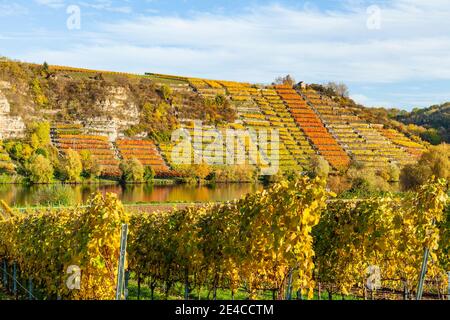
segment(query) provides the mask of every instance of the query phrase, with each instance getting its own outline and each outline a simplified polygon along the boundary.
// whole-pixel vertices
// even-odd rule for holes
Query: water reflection
[[[124,187],[120,185],[88,185],[66,186],[71,189],[76,203],[84,203],[91,195],[91,194],[98,191],[104,193],[110,192],[118,194],[119,198],[125,203],[154,202],[204,202],[225,201],[239,198],[243,195],[261,190],[263,186],[252,184],[220,184],[213,186],[168,185],[129,185]],[[37,205],[36,201],[37,195],[45,188],[49,186],[44,186],[0,185],[0,199],[5,200],[8,205],[15,206]]]

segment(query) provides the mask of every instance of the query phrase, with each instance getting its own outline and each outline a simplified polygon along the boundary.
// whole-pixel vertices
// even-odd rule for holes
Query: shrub
[[[208,178],[213,178],[213,171],[211,167],[206,162],[201,164],[183,165],[176,166],[175,170],[180,173],[180,176],[184,178],[184,182],[192,184],[201,183]]]
[[[24,164],[30,159],[33,153],[33,151],[32,147],[28,144],[17,141],[12,141],[5,143],[5,148],[12,159],[21,163]]]
[[[41,206],[72,206],[76,204],[75,195],[73,190],[69,186],[59,185],[55,185],[53,186],[49,186],[39,190],[33,197],[33,204]]]
[[[38,155],[32,159],[28,166],[29,176],[29,181],[34,184],[44,184],[52,182],[54,173],[54,169],[49,159],[48,159],[41,155]]]
[[[122,162],[121,161],[120,168],[122,175],[122,182],[127,183],[140,183],[144,182],[144,168],[140,161],[136,158],[132,158]]]
[[[327,179],[329,175],[330,171],[330,167],[329,164],[323,157],[319,156],[312,156],[311,159],[310,163],[311,169],[311,175],[314,179],[314,177],[319,177],[323,179]]]
[[[449,179],[450,173],[450,165],[449,156],[450,148],[446,143],[438,146],[429,148],[429,151],[425,152],[417,164],[405,166],[401,172],[400,178],[400,182],[403,190],[411,190],[416,189],[423,184],[433,176],[437,178]]]
[[[163,85],[160,90],[160,92],[164,100],[166,100],[166,101],[170,99],[173,93],[171,88],[169,86],[165,85]]]
[[[329,189],[339,195],[340,194],[351,189],[352,186],[351,183],[346,176],[342,176],[339,175],[335,176],[329,176],[328,181],[328,185]]]
[[[347,177],[351,184],[351,188],[349,192],[357,196],[366,196],[373,193],[380,192],[388,192],[392,189],[388,182],[373,169],[371,168],[366,168],[350,168],[347,173]]]
[[[389,175],[389,182],[399,182],[400,178],[400,171],[399,167],[395,164],[390,164],[388,171]]]
[[[237,182],[246,183],[254,182],[257,177],[257,168],[250,166],[239,166],[220,166],[213,169],[212,175],[212,179],[214,182],[221,183]]]

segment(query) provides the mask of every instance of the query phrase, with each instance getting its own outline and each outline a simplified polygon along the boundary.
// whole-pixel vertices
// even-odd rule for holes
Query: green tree
[[[222,106],[224,105],[226,101],[226,97],[225,96],[221,94],[217,94],[215,98],[215,102],[217,106]]]
[[[153,183],[153,181],[156,175],[155,170],[150,166],[146,166],[144,170],[144,181],[147,183]]]
[[[139,160],[135,158],[131,158],[131,159],[121,162],[120,167],[120,169],[122,173],[122,182],[127,183],[140,183],[144,182],[144,168],[140,161]]]
[[[80,155],[79,153],[71,149],[70,148],[67,152],[65,159],[65,163],[64,167],[67,178],[67,181],[70,182],[75,183],[80,182],[81,178],[81,174],[83,170],[83,167]]]
[[[82,172],[82,176],[86,178],[96,178],[100,176],[102,171],[101,166],[97,163],[89,150],[82,150],[80,153],[80,157],[82,164],[83,169]]]
[[[47,62],[44,62],[42,66],[41,72],[42,76],[47,77],[51,74],[50,73],[49,66]]]
[[[433,128],[430,128],[420,134],[420,137],[424,140],[429,142],[434,145],[437,145],[441,143],[443,139],[437,130]]]
[[[29,181],[34,184],[44,184],[53,182],[54,169],[49,159],[48,159],[41,155],[37,155],[37,156],[33,158],[29,164],[28,168],[29,172]]]
[[[6,143],[5,144],[5,148],[8,153],[12,159],[19,162],[24,165],[28,162],[33,154],[33,149],[29,144],[18,141],[10,141]]]

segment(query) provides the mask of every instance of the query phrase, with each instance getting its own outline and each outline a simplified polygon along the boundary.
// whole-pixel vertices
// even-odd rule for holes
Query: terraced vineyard
[[[403,149],[396,145],[386,137],[381,134],[379,130],[383,130],[381,125],[369,124],[356,115],[352,110],[340,106],[328,99],[321,97],[316,91],[310,90],[305,90],[300,92],[309,105],[320,118],[336,140],[347,152],[353,159],[364,164],[369,167],[378,168],[386,167],[390,163],[395,163],[401,166],[409,163],[414,162],[414,158]]]
[[[395,144],[406,150],[409,154],[416,158],[420,158],[420,156],[424,153],[426,149],[424,145],[413,141],[407,137],[403,134],[393,129],[386,129],[380,128],[379,130],[382,135],[389,139]]]
[[[294,169],[301,170],[307,168],[309,164],[310,156],[315,153],[302,131],[298,128],[287,108],[275,90],[271,89],[261,89],[262,96],[255,98],[255,100],[270,123],[270,127],[278,129],[280,136],[280,162],[286,166]]]
[[[139,160],[143,166],[152,167],[158,177],[171,177],[177,175],[169,167],[166,163],[154,142],[149,140],[123,139],[119,139],[116,141],[116,145],[121,156],[124,160],[135,158]]]
[[[225,87],[227,92],[236,108],[239,119],[237,123],[241,125],[235,128],[239,130],[250,129],[258,134],[261,132],[268,132],[270,128],[270,123],[265,117],[261,110],[253,99],[253,97],[257,97],[259,92],[256,88],[252,88],[249,84],[223,81],[221,84]],[[279,150],[271,150],[269,144],[265,150],[259,149],[255,157],[255,151],[257,148],[258,142],[256,137],[252,135],[251,139],[248,139],[244,142],[246,155],[258,166],[266,166],[270,163],[272,159],[271,155]],[[281,165],[280,160],[282,159],[274,159],[279,162],[278,165]]]
[[[335,169],[344,169],[349,166],[350,160],[348,156],[337,142],[324,126],[324,125],[320,119],[313,110],[309,107],[305,101],[295,90],[288,86],[277,86],[277,92],[284,100],[296,122],[317,150],[319,154],[323,156]]]
[[[106,136],[83,134],[81,125],[72,125],[57,125],[53,130],[53,142],[63,155],[67,153],[67,151],[71,149],[78,152],[84,151],[88,151],[102,168],[102,175],[109,176],[120,176],[119,163],[112,144]]]
[[[157,125],[153,130],[152,140],[133,133],[128,138],[127,127],[137,122],[122,118],[120,127],[106,119],[87,120],[83,125],[71,123],[63,124],[53,123],[52,141],[63,156],[69,148],[78,151],[89,150],[104,170],[104,175],[119,175],[119,163],[122,159],[137,158],[143,165],[152,167],[159,176],[172,176],[178,165],[202,161],[214,166],[228,163],[253,165],[261,169],[276,165],[284,172],[289,170],[304,171],[309,169],[312,156],[321,155],[336,172],[348,168],[352,160],[373,168],[384,168],[393,163],[400,167],[415,162],[428,147],[419,140],[412,140],[398,131],[386,128],[382,125],[367,122],[360,117],[357,109],[339,105],[326,96],[322,96],[314,90],[294,88],[286,85],[258,85],[242,82],[206,79],[150,73],[144,75],[92,70],[50,65],[49,70],[57,74],[64,74],[68,77],[95,79],[100,73],[109,79],[119,76],[134,81],[146,80],[141,87],[148,85],[153,92],[140,101],[153,106],[164,103],[172,116],[162,131]],[[178,142],[168,139],[173,128],[185,129],[183,134],[191,145],[191,154],[172,153]],[[203,110],[217,99],[225,102],[233,116],[211,120],[210,110]],[[14,170],[14,164],[3,151],[0,155],[0,170],[9,171]],[[225,138],[230,128],[240,133],[231,145]],[[259,145],[258,132],[269,133],[267,144]],[[276,129],[279,134],[279,144],[272,144],[271,129]],[[193,122],[200,119],[208,124],[197,131]],[[165,85],[173,89],[169,97],[164,97],[161,90]],[[126,92],[124,88],[112,92]],[[257,133],[249,136],[248,131]],[[135,113],[135,120],[140,116]]]

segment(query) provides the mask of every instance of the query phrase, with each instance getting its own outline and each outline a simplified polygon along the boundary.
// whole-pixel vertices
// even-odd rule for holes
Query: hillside
[[[273,166],[272,154],[279,154],[278,166],[283,170],[304,171],[310,169],[311,161],[317,156],[323,157],[335,171],[345,171],[351,163],[360,163],[370,168],[379,169],[395,164],[399,167],[415,162],[427,146],[419,139],[392,126],[392,120],[386,117],[370,118],[362,106],[357,106],[350,99],[337,98],[312,86],[271,85],[265,86],[246,83],[192,78],[155,74],[138,75],[54,66],[28,64],[2,59],[0,66],[0,140],[28,139],[32,122],[49,122],[51,127],[51,142],[61,156],[71,150],[91,152],[102,166],[104,175],[117,175],[119,162],[124,159],[136,158],[146,166],[152,166],[159,175],[179,174],[182,170],[180,164],[190,163],[200,155],[201,161],[213,166],[223,164],[229,155],[230,147],[224,140],[217,141],[217,135],[231,130],[260,130],[278,129],[281,144],[275,149],[263,150],[256,140],[249,136],[237,141],[232,148],[243,151],[231,154],[233,164],[255,166],[261,170]],[[192,153],[180,155],[173,151],[177,144],[170,139],[171,133],[181,127],[190,138],[201,137],[200,143],[194,143]],[[211,152],[211,145],[214,141],[224,152],[223,154]],[[203,127],[198,131],[196,120],[202,121]],[[256,156],[251,153],[257,149]]]
[[[436,144],[443,142],[450,143],[450,101],[441,105],[435,105],[425,109],[416,109],[409,113],[405,114],[401,114],[396,117],[397,120],[407,124],[412,124],[424,127],[428,129],[435,129],[436,132],[429,132],[425,135],[423,137]]]

